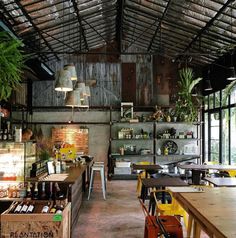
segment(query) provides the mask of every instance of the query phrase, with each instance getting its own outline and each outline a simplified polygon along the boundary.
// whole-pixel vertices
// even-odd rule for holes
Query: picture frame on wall
[[[128,120],[133,119],[133,102],[122,102],[121,105],[121,119],[123,120],[130,121]]]

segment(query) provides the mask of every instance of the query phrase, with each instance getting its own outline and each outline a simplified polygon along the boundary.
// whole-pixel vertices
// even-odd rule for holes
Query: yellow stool
[[[188,225],[188,219],[186,211],[183,209],[173,196],[171,191],[169,190],[164,190],[162,189],[158,190],[154,189],[153,191],[152,189],[153,194],[156,204],[156,211],[157,215],[167,215],[178,216],[183,217],[184,223],[187,228]],[[156,194],[159,193],[164,193],[169,195],[171,199],[172,200],[168,202],[170,203],[163,203],[159,200],[157,199]]]
[[[142,183],[141,179],[146,177],[146,171],[142,171],[138,174],[137,181],[137,185],[136,189],[137,195],[139,198],[141,194],[142,185]],[[142,162],[138,162],[137,164],[144,165],[149,165],[153,163],[146,161],[140,161]]]

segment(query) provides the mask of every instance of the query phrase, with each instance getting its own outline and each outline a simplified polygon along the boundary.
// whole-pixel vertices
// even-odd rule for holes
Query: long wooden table
[[[183,207],[193,218],[200,226],[210,237],[219,238],[235,238],[236,236],[236,188],[204,188],[204,192],[200,193],[174,193],[173,195],[176,199]],[[199,232],[195,232],[194,238],[200,237]]]
[[[223,170],[221,171],[228,170],[236,170],[236,166],[230,165],[215,165],[207,164],[209,165],[199,164],[178,164],[177,166],[182,169],[189,170],[193,171],[192,172],[192,180],[193,184],[200,184],[201,174],[202,173],[205,171],[212,170]]]
[[[213,178],[215,177],[211,178],[205,177],[204,180],[205,180],[214,185],[214,186],[221,187],[236,187],[236,179],[234,176],[233,178],[229,177],[225,177],[223,178],[219,177]]]

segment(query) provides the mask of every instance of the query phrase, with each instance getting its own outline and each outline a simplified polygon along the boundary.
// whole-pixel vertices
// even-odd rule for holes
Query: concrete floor
[[[145,218],[140,204],[136,196],[136,187],[137,181],[131,180],[115,180],[107,182],[107,199],[103,200],[102,190],[101,188],[100,181],[96,180],[95,181],[94,189],[88,202],[87,197],[87,193],[85,194],[78,220],[78,224],[72,234],[72,238],[144,238],[144,222]],[[203,232],[200,238],[208,238],[208,236]]]
[[[73,231],[72,238],[119,238],[123,237],[134,238],[143,238],[144,234],[144,216],[139,202],[136,196],[136,185],[137,181],[122,181],[115,180],[107,182],[107,199],[103,201],[102,191],[99,182],[95,182],[94,189],[88,202],[85,196],[80,212],[77,228]]]

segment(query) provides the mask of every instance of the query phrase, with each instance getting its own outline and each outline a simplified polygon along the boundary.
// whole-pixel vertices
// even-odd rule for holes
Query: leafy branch
[[[10,97],[12,90],[13,89],[17,88],[20,84],[21,80],[22,69],[24,68],[24,63],[26,58],[23,54],[22,50],[20,48],[22,44],[23,43],[19,40],[15,39],[8,35],[8,33],[4,32],[0,32],[0,100],[6,100]]]

